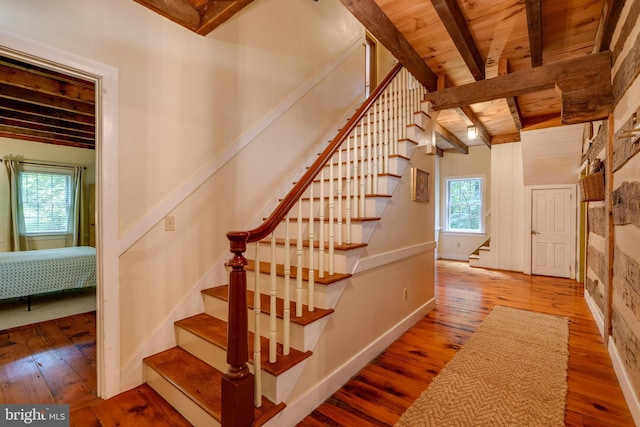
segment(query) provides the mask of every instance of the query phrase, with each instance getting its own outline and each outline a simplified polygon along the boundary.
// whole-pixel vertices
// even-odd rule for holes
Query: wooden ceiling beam
[[[492,145],[499,144],[517,142],[521,141],[520,133],[518,132],[514,132],[516,133],[512,133],[500,135],[495,135],[491,137],[491,143]]]
[[[355,18],[363,24],[363,25],[402,65],[430,91],[435,91],[437,88],[437,77],[433,72],[426,64],[424,60],[409,43],[402,34],[381,9],[374,0],[340,0],[345,7],[352,13]]]
[[[476,81],[485,79],[485,70],[484,61],[479,52],[467,25],[461,10],[456,0],[430,0],[440,18],[453,42]]]
[[[199,28],[196,32],[201,35],[206,35],[225,22],[253,1],[253,0],[216,1],[212,0],[209,0],[201,12],[201,23]]]
[[[7,84],[0,83],[0,98],[4,100],[18,100],[23,102],[45,107],[49,107],[65,111],[95,117],[95,104],[71,100],[57,96],[44,93],[33,90]]]
[[[190,30],[195,32],[199,29],[201,22],[199,11],[195,8],[186,0],[133,0],[136,2],[152,10],[170,20]]]
[[[23,139],[40,142],[55,143],[53,144],[62,145],[93,149],[95,146],[94,141],[81,138],[72,137],[29,129],[17,128],[12,126],[0,125],[0,136],[16,139]]]
[[[534,68],[542,65],[543,61],[542,29],[541,4],[541,0],[525,0],[525,5],[528,27],[531,63]]]
[[[625,2],[624,0],[605,0],[602,13],[598,27],[593,52],[595,53],[608,50],[612,39],[613,33],[618,22]]]
[[[17,129],[32,129],[43,132],[47,132],[52,134],[63,135],[61,136],[67,135],[85,139],[92,142],[95,138],[95,132],[88,132],[72,129],[67,129],[49,125],[16,119],[9,117],[0,117],[0,125],[10,126]]]
[[[67,131],[75,131],[84,134],[88,134],[95,135],[95,124],[86,124],[66,121],[64,120],[26,113],[21,111],[17,111],[6,109],[0,107],[0,119],[10,119],[33,124],[37,126],[44,126],[53,129],[59,129]]]
[[[460,86],[449,88],[435,92],[426,92],[425,101],[431,101],[434,110],[439,110],[467,106],[472,104],[526,94],[554,88],[558,85],[562,89],[563,85],[576,89],[572,87],[574,83],[582,84],[586,86],[591,83],[594,75],[605,75],[608,69],[610,75],[611,61],[611,53],[607,51],[596,54],[587,55],[574,59],[550,64],[527,70],[517,71],[513,73]]]
[[[441,148],[437,147],[436,148],[436,154],[438,157],[442,157],[444,156],[444,152]]]
[[[470,106],[462,106],[458,108],[462,111],[462,112],[473,124],[476,128],[478,137],[491,149],[491,136],[487,129],[477,116]]]
[[[6,110],[39,116],[46,118],[56,119],[71,123],[77,123],[94,126],[95,124],[95,117],[83,114],[79,114],[61,110],[55,108],[42,106],[16,100],[12,99],[2,99],[0,105],[0,109]]]
[[[509,107],[515,125],[518,130],[522,129],[522,116],[519,104],[515,96],[505,98]],[[511,71],[509,62],[507,58],[500,58],[498,66],[498,74],[499,76],[508,74]]]
[[[455,148],[459,152],[464,154],[468,154],[468,146],[465,144],[451,132],[438,123],[436,121],[435,126],[435,131],[439,136],[445,140]]]

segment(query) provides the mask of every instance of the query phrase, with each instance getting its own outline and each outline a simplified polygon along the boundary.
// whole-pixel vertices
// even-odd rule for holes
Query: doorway
[[[120,372],[119,339],[120,335],[118,297],[119,253],[118,243],[117,126],[117,100],[118,72],[115,68],[52,46],[0,29],[0,54],[21,61],[93,82],[95,86],[96,146],[96,215],[97,219],[96,238],[97,289],[96,293],[97,317],[97,370],[98,396],[108,398],[120,392]]]
[[[534,187],[530,189],[531,194],[529,199],[531,206],[529,210],[531,216],[530,221],[529,240],[531,274],[558,277],[575,278],[576,226],[576,207],[575,186],[550,186]]]

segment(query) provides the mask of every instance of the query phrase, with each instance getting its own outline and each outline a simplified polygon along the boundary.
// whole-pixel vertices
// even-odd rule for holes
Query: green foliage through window
[[[446,179],[447,205],[447,229],[451,231],[483,232],[482,215],[482,178],[464,178],[460,179]]]
[[[67,232],[71,202],[71,178],[70,174],[49,173],[22,171],[20,181],[26,234],[57,233],[63,234]]]

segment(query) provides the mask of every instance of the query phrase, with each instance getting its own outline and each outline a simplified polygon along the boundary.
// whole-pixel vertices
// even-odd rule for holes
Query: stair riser
[[[349,278],[329,285],[314,284],[314,305],[320,308],[331,309],[335,307],[344,288]],[[261,294],[269,294],[271,287],[271,277],[267,274],[259,274],[259,286]],[[285,278],[280,276],[276,276],[276,296],[284,300],[286,291]],[[289,285],[289,296],[290,300],[295,301],[298,294],[296,287],[297,283],[295,278],[291,278]],[[255,272],[251,271],[247,271],[247,286],[249,290],[255,290]],[[308,304],[308,281],[302,281],[302,300],[303,304]]]
[[[406,157],[410,158],[413,151],[418,141],[412,141],[410,138],[406,137],[398,140],[397,143],[397,152],[393,154],[397,154]],[[371,151],[379,157],[383,153],[384,145],[382,144],[375,145],[373,139],[372,141]],[[346,148],[342,148],[342,161],[346,163]],[[351,142],[350,148],[351,150],[350,155],[350,159],[353,159],[354,150],[353,147],[353,142]],[[365,153],[369,153],[369,147],[365,143]],[[361,156],[360,147],[357,154],[357,159],[360,159]],[[334,163],[337,163],[338,155],[334,159]],[[377,162],[380,163],[380,160]]]
[[[358,248],[348,251],[336,250],[334,254],[334,271],[338,273],[351,273],[363,249],[364,248]],[[267,242],[260,243],[259,259],[263,262],[271,262],[271,245]],[[284,265],[285,261],[285,253],[287,252],[284,245],[276,245],[275,255],[276,259],[276,263]],[[296,241],[292,239],[289,251],[291,266],[297,265],[297,254]],[[310,248],[303,246],[302,255],[302,267],[309,268],[309,256]],[[313,252],[313,264],[315,269],[319,269],[320,251],[316,246]],[[324,263],[324,271],[328,275],[329,263],[329,249],[325,248],[323,257]],[[252,260],[255,256],[255,248],[252,246],[247,252],[246,257]]]
[[[195,426],[211,426],[215,427],[222,426],[220,422],[211,416],[160,375],[153,369],[145,365],[145,374],[146,382],[179,412],[185,418]]]
[[[385,170],[382,158],[369,160],[368,157],[363,162],[359,154],[357,162],[353,163],[353,158],[351,158],[352,163],[348,165],[346,163],[329,165],[325,166],[324,171],[324,179],[327,180],[330,178],[330,168],[332,168],[334,174],[333,178],[336,179],[341,175],[342,178],[347,178],[347,170],[353,181],[357,177],[359,181],[364,172],[365,177],[365,181],[369,180],[368,175],[375,174],[376,169],[373,167],[377,165],[378,174],[389,173],[401,175],[406,167],[408,160],[402,157],[395,156],[388,159],[388,170]],[[346,162],[345,157],[341,161]]]
[[[176,331],[177,345],[181,347],[198,358],[222,372],[227,371],[228,367],[225,350],[177,326]],[[280,403],[285,397],[283,392],[290,388],[284,386],[294,377],[290,370],[276,377],[262,370],[262,394],[274,403]],[[248,364],[251,373],[255,372],[255,366],[252,362],[254,355],[250,355],[250,360]]]
[[[379,176],[377,182],[377,189],[372,187],[372,192],[378,194],[391,195],[400,178],[393,176]],[[314,197],[318,197],[320,193],[320,181],[317,180],[312,183]],[[325,188],[325,194],[329,194],[329,190],[328,177],[325,177],[325,181],[323,181]],[[347,196],[347,189],[344,183],[346,182],[343,176],[343,186],[341,195],[345,197]],[[303,195],[303,198],[309,198],[310,192],[308,188]],[[336,197],[339,195],[337,185],[334,189]],[[354,178],[352,177],[351,189],[353,190],[354,185]],[[351,191],[351,195],[353,198],[353,191]],[[337,181],[337,176],[333,178]],[[398,175],[402,174],[396,173]]]
[[[305,326],[294,323],[290,324],[290,343],[291,347],[302,351],[310,351],[315,345],[326,323],[326,317]],[[228,306],[227,302],[216,298],[205,295],[204,302],[205,313],[225,321],[228,321]],[[260,317],[260,334],[265,337],[269,337],[269,315],[261,312]],[[282,336],[283,326],[283,319],[277,318],[276,325],[277,332],[276,339],[280,344],[284,341]],[[256,333],[254,327],[255,326],[253,309],[248,309],[248,321],[249,331]],[[292,318],[296,313],[291,313]]]
[[[387,202],[389,198],[379,197],[365,197],[365,209],[363,217],[381,217]],[[340,204],[336,194],[334,195],[333,204],[334,218],[341,217],[346,217],[348,208],[352,210],[355,203],[360,203],[359,199],[357,200],[351,200],[351,206],[348,205],[346,198],[343,197]],[[314,217],[318,218],[322,212],[325,218],[329,218],[330,210],[330,202],[326,193],[321,207],[319,198],[320,194],[314,194]],[[310,202],[307,198],[306,200],[301,201],[303,214],[308,215]]]
[[[362,222],[352,222],[351,227],[351,242],[358,243],[366,243],[375,229],[377,222],[375,221],[364,221]],[[298,237],[298,229],[296,221],[291,221],[289,232],[291,240]],[[285,228],[284,224],[279,224],[275,231],[276,238],[285,238]],[[307,220],[302,225],[302,239],[309,239],[309,225]],[[318,238],[320,225],[319,221],[314,221],[313,227],[314,233],[314,238]],[[347,239],[347,233],[346,224],[342,224],[342,237],[344,243],[350,243]],[[329,226],[326,222],[322,225],[324,228],[324,232],[325,236],[329,236]],[[338,231],[336,226],[336,230],[333,235],[336,236],[336,243],[339,243],[337,236]]]

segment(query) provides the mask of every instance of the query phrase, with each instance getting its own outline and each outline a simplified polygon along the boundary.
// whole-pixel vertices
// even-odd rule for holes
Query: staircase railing
[[[284,272],[285,288],[284,292],[283,353],[289,354],[290,282],[293,267],[296,271],[296,281],[294,294],[295,316],[302,316],[303,226],[307,223],[308,230],[307,289],[307,311],[315,311],[314,288],[316,268],[320,278],[334,274],[334,252],[336,244],[352,243],[350,221],[364,218],[368,215],[365,196],[378,193],[378,176],[388,173],[390,159],[398,150],[398,140],[406,137],[406,126],[413,122],[413,115],[420,110],[420,104],[426,91],[422,85],[398,64],[349,120],[264,222],[256,228],[248,231],[231,232],[227,234],[233,256],[230,261],[228,335],[227,361],[229,368],[222,381],[222,421],[225,426],[249,426],[253,420],[253,407],[261,405],[260,374],[260,295],[258,279],[260,267],[259,242],[270,237],[271,252],[270,269],[271,275],[269,291],[271,309],[269,327],[269,362],[276,361],[276,240],[274,231],[284,220]],[[248,333],[246,259],[243,254],[251,242],[256,242],[254,305],[255,320],[254,365],[255,381],[248,367]],[[290,229],[292,220],[295,224],[295,248],[291,244]],[[308,218],[303,218],[303,197],[308,201]],[[292,218],[290,213],[297,204],[297,218]],[[295,262],[292,267],[290,252],[295,249]],[[314,222],[320,222],[317,237],[314,230]],[[319,182],[318,189],[314,189],[313,182]],[[324,183],[328,179],[328,192]],[[320,193],[314,198],[314,190]],[[316,205],[320,208],[316,217]],[[319,252],[314,255],[316,245]]]

